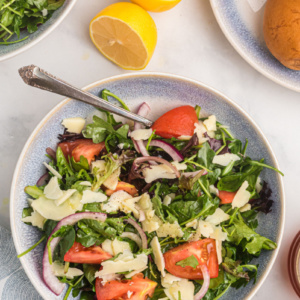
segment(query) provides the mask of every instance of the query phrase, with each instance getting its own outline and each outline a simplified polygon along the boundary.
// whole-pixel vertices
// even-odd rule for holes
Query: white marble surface
[[[284,177],[287,203],[285,231],[283,241],[279,255],[271,273],[254,299],[297,299],[288,280],[287,267],[287,254],[291,241],[300,228],[300,220],[299,215],[300,207],[299,194],[296,189],[300,181],[300,162],[299,155],[300,141],[299,129],[300,95],[274,83],[257,72],[241,58],[224,37],[214,17],[208,0],[184,0],[172,10],[161,14],[152,14],[158,28],[158,43],[154,56],[145,71],[155,71],[172,73],[189,77],[203,82],[221,91],[243,107],[257,122],[269,140],[278,158]],[[79,0],[74,9],[59,27],[49,36],[33,48],[22,54],[0,64],[1,109],[0,114],[1,141],[0,146],[0,167],[1,173],[0,188],[1,192],[0,205],[0,223],[9,229],[9,197],[11,180],[17,159],[26,140],[34,128],[47,112],[63,98],[24,85],[18,75],[17,68],[33,63],[63,78],[77,86],[82,87],[94,81],[107,77],[127,72],[114,65],[104,58],[91,43],[88,33],[88,25],[93,16],[108,4],[117,1]]]

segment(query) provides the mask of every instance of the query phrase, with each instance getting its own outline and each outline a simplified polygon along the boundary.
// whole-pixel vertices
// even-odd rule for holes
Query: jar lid
[[[299,298],[300,296],[300,230],[293,241],[289,252],[288,261],[288,271],[291,283],[294,289],[298,296]]]

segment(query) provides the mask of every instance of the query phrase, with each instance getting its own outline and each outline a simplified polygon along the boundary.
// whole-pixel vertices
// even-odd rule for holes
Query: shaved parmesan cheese
[[[216,248],[217,252],[218,264],[222,263],[222,241],[225,241],[227,238],[227,233],[222,231],[222,228],[220,227],[215,227],[215,228],[214,232],[210,235],[210,238],[212,238],[216,240]]]
[[[171,204],[172,200],[174,200],[175,196],[176,196],[175,193],[171,193],[167,195],[166,195],[163,200],[163,204],[167,206]]]
[[[114,192],[109,199],[108,203],[102,204],[102,210],[106,211],[108,213],[114,212],[119,210],[120,208],[120,203],[125,200],[128,199],[132,198],[132,196],[126,192],[121,190],[119,191]]]
[[[134,257],[132,253],[128,250],[126,250],[114,260],[108,260],[101,263],[103,269],[95,273],[96,277],[99,277],[103,275],[126,272],[131,271],[138,270],[147,267],[148,259],[147,255],[145,254],[139,254]]]
[[[46,219],[42,216],[36,211],[33,211],[31,214],[31,215],[21,219],[21,221],[25,222],[26,223],[30,223],[34,226],[39,227],[37,228],[43,229],[43,226]]]
[[[149,167],[144,168],[142,172],[145,179],[146,183],[149,183],[157,179],[163,178],[170,179],[174,179],[177,177],[176,176],[174,172],[171,168],[164,164],[160,164],[158,165],[152,165]]]
[[[216,121],[216,116],[214,115],[212,115],[208,117],[203,123],[207,129],[207,131],[215,131],[217,130]]]
[[[261,191],[263,186],[262,185],[262,181],[260,177],[258,177],[255,185],[256,192],[259,194]]]
[[[44,191],[45,196],[49,199],[58,199],[63,196],[63,192],[60,188],[59,184],[58,183],[58,179],[55,175],[54,177],[52,177],[47,185],[45,186]]]
[[[251,8],[255,13],[257,12],[263,7],[267,0],[248,0],[248,2]]]
[[[73,133],[77,133],[77,134],[81,133],[85,125],[86,120],[80,117],[74,117],[72,118],[67,118],[62,121],[62,125],[66,128],[68,132]]]
[[[125,201],[120,202],[120,210],[127,214],[132,212],[136,218],[139,218],[140,213],[136,206],[136,204],[141,198],[141,196],[138,196],[140,197],[136,197],[123,200]]]
[[[68,279],[72,279],[75,277],[83,275],[83,271],[79,269],[75,268],[70,268],[69,266],[67,273],[64,272],[64,265],[60,263],[56,262],[53,262],[53,263],[51,266],[53,272],[55,276],[60,277],[64,277],[64,276]]]
[[[131,278],[135,275],[139,273],[141,273],[148,268],[147,266],[145,267],[144,268],[133,271],[126,274],[125,273],[125,278]]]
[[[70,189],[66,191],[63,191],[63,196],[58,199],[55,200],[55,204],[58,206],[60,205],[72,196],[77,190],[75,189]]]
[[[180,237],[182,237],[184,233],[183,232],[180,226],[177,221],[172,224],[167,222],[160,225],[159,224],[159,228],[156,231],[158,237],[165,237],[169,236],[173,238]]]
[[[198,223],[197,219],[195,219],[192,221],[187,223],[186,226],[186,227],[191,228],[191,227],[195,229],[197,228]]]
[[[186,135],[182,135],[180,136],[176,139],[185,140],[189,140],[193,137],[191,136]]]
[[[238,155],[230,153],[225,153],[227,154],[218,155],[214,156],[213,161],[211,161],[215,164],[221,165],[222,166],[226,166],[232,162],[232,161],[236,161],[240,160],[240,157]]]
[[[204,237],[208,237],[207,238],[211,236],[211,235],[214,231],[214,226],[210,223],[206,221],[200,220],[199,223],[197,230],[198,232],[198,227],[200,232]]]
[[[158,269],[161,273],[163,277],[166,275],[165,268],[165,263],[164,258],[162,253],[160,244],[158,238],[155,236],[152,240],[150,244],[151,247],[153,251],[154,259],[156,265]]]
[[[139,235],[136,234],[131,232],[123,232],[121,235],[121,237],[126,238],[128,238],[135,242],[139,247],[140,248],[142,248],[142,241]]]
[[[162,286],[166,288],[171,286],[174,282],[179,281],[183,280],[182,279],[173,275],[169,273],[165,273],[167,274],[161,279],[161,282]]]
[[[229,215],[225,213],[222,209],[218,208],[217,208],[214,213],[214,214],[208,216],[205,221],[209,222],[215,225],[217,225],[223,222],[228,220],[230,217]]]
[[[122,253],[126,250],[131,251],[131,248],[128,242],[123,241],[119,241],[119,240],[115,238],[112,242],[112,250],[114,254],[115,257],[117,254]]]
[[[128,291],[127,294],[128,299],[130,299],[132,294],[134,293],[130,291]]]
[[[187,165],[184,163],[179,163],[178,161],[174,161],[170,163],[174,166],[175,166],[178,171],[185,170],[187,169]]]
[[[153,205],[150,198],[148,193],[144,193],[141,197],[138,203],[138,206],[144,211],[146,219],[145,220],[141,222],[143,230],[149,233],[150,233],[157,230],[162,222],[155,214],[153,209]]]
[[[152,129],[138,129],[133,131],[132,131],[130,135],[131,137],[132,138],[137,141],[140,140],[148,140],[150,137],[152,133]]]
[[[219,195],[219,191],[214,185],[210,185],[209,188],[210,193],[213,194],[217,195],[218,196]]]
[[[247,181],[244,181],[243,183],[237,192],[232,202],[232,208],[241,207],[242,207],[249,202],[251,195],[249,191],[247,191],[247,189],[249,185]]]
[[[101,244],[101,248],[106,252],[113,256],[115,256],[112,248],[112,241],[108,239],[107,239]]]
[[[97,161],[93,161],[91,164],[91,171],[93,171],[95,167],[96,169],[97,167],[97,172],[100,176],[102,172],[103,173],[104,173],[106,164],[105,160],[95,160]]]
[[[240,212],[245,212],[251,210],[251,206],[248,202],[247,204],[240,208]]]
[[[46,168],[55,176],[59,179],[62,179],[62,177],[53,167],[49,165],[45,162],[43,163]]]
[[[90,203],[100,202],[103,202],[107,200],[107,196],[104,194],[100,192],[94,192],[90,190],[86,190],[84,191],[83,192],[83,196],[81,201],[79,201],[83,204]]]
[[[121,172],[121,168],[120,167],[112,173],[104,182],[103,185],[107,188],[113,190],[115,190],[117,186],[119,177]]]
[[[34,200],[32,204],[32,208],[45,218],[48,219],[58,221],[70,215],[75,213],[77,211],[82,209],[82,203],[80,203],[81,197],[80,193],[74,193],[71,197],[62,204],[58,206],[55,204],[53,200],[48,199],[44,196],[40,196],[38,199]]]
[[[89,186],[89,187],[93,185],[88,181],[83,181],[79,183],[80,185],[85,186]]]
[[[195,127],[194,132],[195,133],[197,134],[199,144],[201,144],[205,143],[208,139],[209,138],[204,137],[204,135],[207,131],[204,125],[203,126],[203,122],[199,121],[199,122],[194,124]]]
[[[122,276],[121,274],[110,274],[106,275],[98,276],[101,280],[102,279],[101,283],[103,286],[108,282],[114,280],[120,280]]]
[[[215,131],[207,131],[207,135],[211,138],[215,138]]]
[[[190,281],[186,279],[179,279],[181,280],[174,281],[173,284],[165,289],[164,290],[165,293],[170,300],[176,300],[180,299],[178,294],[180,294],[182,300],[194,300],[194,288],[195,290],[194,284]]]

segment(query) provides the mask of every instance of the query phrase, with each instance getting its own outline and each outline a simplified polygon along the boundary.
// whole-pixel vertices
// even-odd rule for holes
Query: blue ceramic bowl
[[[43,24],[39,27],[37,31],[29,35],[29,37],[25,40],[14,44],[6,45],[0,45],[0,61],[3,61],[7,59],[17,55],[25,51],[35,45],[53,31],[62,21],[68,14],[71,10],[75,4],[77,0],[66,0],[62,7],[55,11],[49,20],[48,20]],[[28,35],[27,31],[21,31],[20,40]],[[13,36],[11,40],[14,40]]]
[[[147,101],[152,109],[149,119],[154,119],[171,108],[183,104],[200,105],[205,114],[215,114],[220,122],[229,126],[236,137],[242,140],[249,139],[249,146],[247,152],[251,157],[256,159],[265,158],[266,162],[278,168],[275,156],[268,142],[261,131],[251,118],[238,106],[232,101],[215,90],[195,81],[173,75],[150,73],[132,73],[105,79],[90,85],[84,89],[96,95],[105,87],[123,99],[133,111],[142,101]],[[28,206],[23,188],[28,185],[34,185],[39,177],[45,172],[42,163],[45,159],[45,148],[50,147],[55,148],[57,141],[57,135],[63,131],[61,122],[64,118],[77,116],[86,117],[92,115],[95,110],[92,106],[74,100],[66,99],[56,106],[41,122],[36,128],[27,142],[20,156],[15,172],[11,189],[10,215],[11,223],[11,228],[17,253],[21,253],[39,240],[41,233],[36,229],[21,222],[22,209]],[[278,252],[283,232],[285,204],[282,178],[275,172],[266,169],[262,174],[264,180],[268,182],[273,190],[274,207],[270,214],[260,216],[258,232],[278,243],[278,248],[274,251],[264,251],[259,258],[253,262],[260,265],[258,273],[257,282],[239,290],[232,289],[221,299],[250,299],[261,285],[270,271]],[[21,258],[21,262],[32,283],[44,299],[62,299],[63,296],[57,297],[47,288],[42,279],[42,256],[44,249],[44,245],[40,245],[33,251]]]

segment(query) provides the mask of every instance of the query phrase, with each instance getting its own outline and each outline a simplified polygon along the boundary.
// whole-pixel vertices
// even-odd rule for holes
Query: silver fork
[[[31,66],[26,66],[19,69],[19,73],[24,82],[28,85],[44,90],[74,99],[78,100],[118,115],[123,117],[143,124],[149,127],[153,125],[152,121],[143,117],[128,111],[85,91],[83,91],[54,76],[34,65],[29,65]]]

